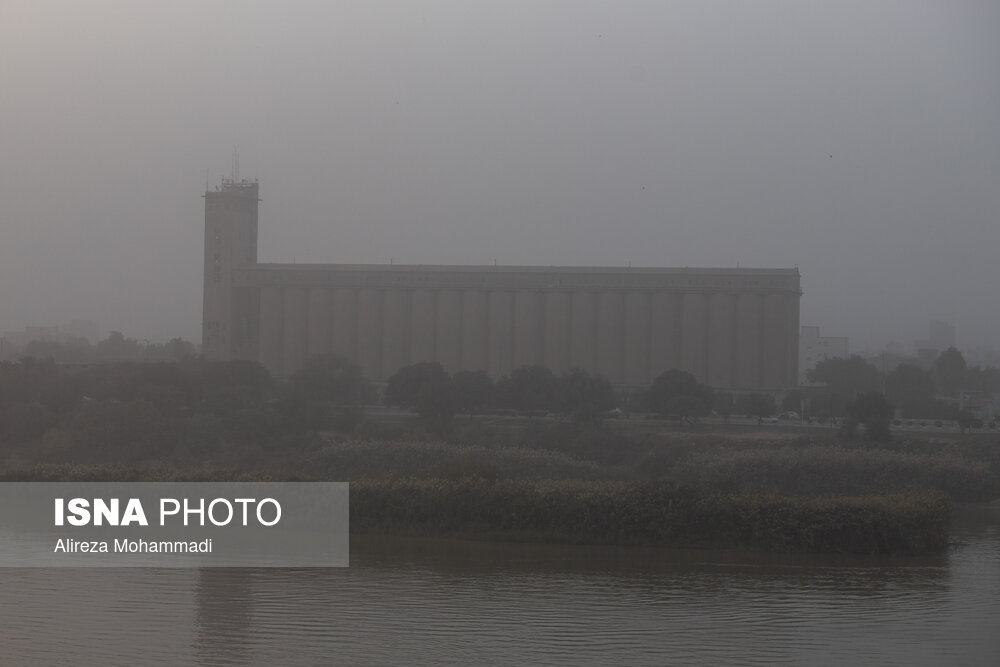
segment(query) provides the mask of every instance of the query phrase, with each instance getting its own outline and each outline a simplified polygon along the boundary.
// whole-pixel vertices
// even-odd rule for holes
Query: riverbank
[[[400,534],[461,534],[507,540],[806,552],[811,553],[892,554],[937,552],[947,548],[951,503],[943,494],[932,492],[883,495],[798,498],[763,492],[732,492],[710,487],[679,487],[663,482],[554,481],[414,480],[363,481],[351,486],[351,531]]]
[[[351,526],[356,534],[442,535],[516,541],[698,548],[754,549],[776,552],[868,554],[934,553],[947,549],[951,503],[986,503],[1000,497],[1000,446],[988,437],[947,440],[920,438],[883,443],[838,440],[832,434],[781,429],[688,425],[613,423],[587,427],[549,420],[461,419],[446,439],[422,430],[417,419],[398,417],[367,418],[351,434],[287,433],[286,440],[264,447],[239,440],[228,441],[209,457],[179,447],[171,454],[124,465],[114,451],[75,444],[61,451],[59,459],[79,462],[51,464],[51,450],[22,448],[7,455],[0,481],[347,481],[351,483]]]
[[[749,549],[783,552],[883,555],[939,552],[947,548],[951,502],[945,494],[933,491],[848,496],[794,497],[767,490],[733,490],[714,485],[680,485],[667,481],[604,479],[488,479],[474,474],[455,478],[367,477],[351,482],[351,529],[354,534],[443,535],[495,540],[695,548]],[[249,471],[210,469],[185,470],[166,467],[139,468],[120,465],[45,465],[0,472],[0,481],[305,481],[334,478],[290,471]]]

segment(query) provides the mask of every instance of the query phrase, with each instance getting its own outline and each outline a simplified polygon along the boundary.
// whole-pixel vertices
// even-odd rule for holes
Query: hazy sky
[[[1000,345],[1000,3],[955,1],[619,2],[603,1],[379,2],[61,2],[0,0],[0,331],[87,317],[137,338],[200,340],[204,188],[230,172],[233,147],[239,148],[241,175],[261,181],[260,260],[282,262],[465,263],[801,268],[803,292],[801,323],[852,339],[852,349],[926,337],[929,318],[954,321],[961,346]]]

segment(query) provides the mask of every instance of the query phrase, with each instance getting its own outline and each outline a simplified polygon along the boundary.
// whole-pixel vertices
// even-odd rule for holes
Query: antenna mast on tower
[[[232,168],[231,177],[234,184],[239,182],[239,156],[237,147],[234,146],[232,160]]]

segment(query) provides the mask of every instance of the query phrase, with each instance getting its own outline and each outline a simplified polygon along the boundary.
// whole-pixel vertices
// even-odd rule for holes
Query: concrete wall
[[[382,355],[381,364],[383,375],[389,376],[400,368],[409,364],[411,341],[411,292],[400,289],[391,289],[386,291],[383,297],[383,308]]]
[[[594,294],[583,291],[576,291],[572,293],[570,309],[571,340],[570,355],[570,366],[590,372],[596,372],[597,324],[597,313]]]
[[[265,286],[260,289],[259,357],[259,361],[271,374],[279,377],[284,374],[284,344],[283,333],[284,329],[283,294],[283,288],[272,286]]]
[[[461,335],[462,345],[462,352],[460,365],[463,370],[487,370],[489,357],[487,349],[488,329],[489,325],[488,314],[488,297],[486,293],[480,290],[464,290],[462,294],[462,305],[461,309],[462,325]]]
[[[514,368],[513,358],[514,342],[514,300],[511,291],[499,290],[490,292],[488,296],[487,329],[487,371],[492,377],[496,378],[509,374]]]
[[[283,299],[283,344],[282,366],[284,374],[288,374],[301,367],[306,358],[307,344],[307,314],[306,289],[297,287],[284,288]]]
[[[571,366],[571,347],[573,332],[571,325],[571,295],[564,292],[557,292],[553,291],[544,295],[545,307],[543,339],[543,364],[557,374],[570,370]]]
[[[734,387],[744,389],[763,387],[763,295],[749,293],[736,295],[736,316],[737,322],[735,334],[736,360]]]
[[[305,274],[313,284],[302,285],[303,277],[272,273],[266,281],[257,275],[259,304],[258,359],[276,376],[287,376],[313,354],[337,353],[357,362],[369,379],[384,381],[403,366],[421,361],[438,361],[448,372],[484,370],[498,378],[523,365],[542,364],[559,373],[576,367],[601,374],[618,387],[645,387],[659,372],[678,367],[713,387],[742,390],[788,388],[796,383],[799,293],[787,290],[753,291],[634,289],[503,289],[452,284],[442,287],[324,286],[325,278],[338,276],[335,266],[328,273]],[[245,280],[239,288],[249,291]]]

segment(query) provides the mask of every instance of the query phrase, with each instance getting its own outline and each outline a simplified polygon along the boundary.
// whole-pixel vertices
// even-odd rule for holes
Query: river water
[[[1000,506],[962,509],[952,528],[963,545],[937,557],[891,559],[773,556],[724,552],[484,543],[459,540],[353,537],[351,568],[323,570],[0,569],[0,665],[106,665],[730,665],[1000,665]]]

